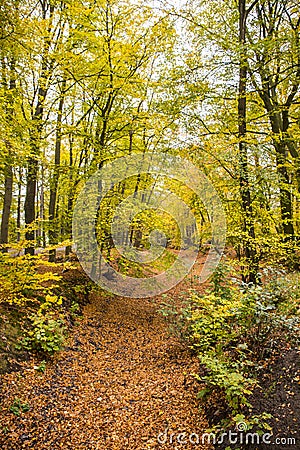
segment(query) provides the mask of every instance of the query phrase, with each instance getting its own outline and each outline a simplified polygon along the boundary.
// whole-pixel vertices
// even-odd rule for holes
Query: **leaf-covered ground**
[[[166,430],[170,441],[170,434],[183,432],[202,434],[207,424],[195,396],[199,388],[190,373],[198,371],[198,362],[176,338],[169,335],[167,327],[157,309],[161,299],[151,300],[141,300],[118,298],[106,295],[95,295],[90,304],[85,307],[83,317],[70,336],[65,349],[56,356],[52,364],[48,364],[44,375],[35,369],[36,360],[24,362],[22,371],[2,375],[0,448],[4,450],[33,449],[39,450],[58,449],[70,450],[111,449],[176,449],[176,442],[159,444],[158,435]],[[18,416],[9,410],[17,398],[23,406],[29,404],[29,411],[21,411]],[[209,445],[196,444],[199,449],[210,449]],[[186,444],[184,449],[195,448],[195,444]]]
[[[0,409],[0,450],[30,449],[35,450],[57,449],[88,450],[101,449],[130,450],[163,449],[212,449],[208,444],[177,444],[176,439],[181,431],[188,436],[193,432],[201,438],[208,425],[213,425],[224,413],[224,405],[221,398],[202,404],[202,413],[196,395],[200,388],[191,374],[200,370],[198,358],[189,351],[186,343],[182,343],[174,336],[170,336],[167,325],[158,309],[164,298],[135,300],[116,297],[106,293],[92,294],[89,304],[84,307],[82,318],[72,331],[63,351],[57,354],[51,363],[47,361],[45,374],[36,370],[41,360],[32,358],[26,361],[15,360],[15,355],[11,354],[8,363],[10,370],[17,369],[1,376]],[[266,411],[274,415],[271,423],[275,437],[296,437],[296,444],[283,447],[289,449],[299,448],[299,352],[287,349],[276,361],[268,360],[259,378],[260,388],[256,390],[251,400],[256,414]],[[199,274],[204,258],[200,257],[190,276],[169,293],[180,305],[180,295],[190,287],[196,288],[195,274]],[[74,284],[83,283],[81,271],[71,271],[64,274],[64,280]],[[215,445],[215,449],[223,450],[228,443]],[[164,441],[168,438],[164,445],[158,443],[158,436]],[[274,449],[281,450],[281,445],[273,445]],[[257,448],[247,443],[248,450]],[[12,344],[7,345],[7,355]],[[80,304],[86,304],[83,297]],[[260,445],[262,450],[269,447]],[[201,291],[205,288],[199,285]]]

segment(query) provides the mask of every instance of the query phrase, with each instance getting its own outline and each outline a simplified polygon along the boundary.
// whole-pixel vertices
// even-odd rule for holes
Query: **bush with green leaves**
[[[201,353],[199,356],[201,364],[206,367],[206,376],[201,376],[195,374],[196,379],[201,383],[205,382],[206,386],[199,392],[198,397],[204,399],[215,388],[220,389],[224,392],[225,398],[233,414],[237,414],[243,405],[251,406],[247,397],[252,394],[253,388],[257,385],[257,381],[253,378],[247,377],[243,372],[242,364],[232,362],[224,355],[223,359],[217,352],[209,352]]]
[[[51,294],[54,289],[59,286],[61,276],[55,273],[51,270],[55,265],[43,259],[41,255],[24,255],[18,256],[0,252],[0,302],[9,304],[13,306],[23,306],[29,303],[35,303],[38,298],[42,299],[49,293]],[[41,265],[43,266],[43,271],[38,270]],[[49,270],[44,269],[49,268]]]
[[[22,345],[25,349],[40,351],[51,354],[61,349],[64,340],[65,324],[62,316],[57,318],[57,314],[52,311],[48,311],[45,315],[40,311],[31,317],[32,323],[32,327],[25,332],[25,336],[22,341]]]
[[[249,356],[250,350],[242,338],[244,331],[244,314],[253,315],[252,305],[246,306],[243,302],[243,297],[236,291],[231,299],[216,296],[214,292],[201,296],[193,292],[191,296],[194,308],[189,320],[190,344],[197,353],[201,364],[205,371],[205,375],[196,375],[197,380],[205,385],[204,389],[200,391],[200,398],[206,399],[210,396],[214,396],[216,391],[224,397],[233,417],[243,410],[245,406],[250,406],[248,398],[257,384],[252,372],[252,362]]]
[[[36,351],[51,355],[62,348],[67,325],[73,325],[75,319],[80,312],[79,299],[82,301],[82,296],[86,301],[93,286],[82,276],[75,278],[75,283],[65,280],[59,271],[62,267],[69,271],[77,268],[68,261],[61,264],[51,263],[46,260],[47,255],[19,255],[16,248],[12,253],[0,253],[0,303],[5,310],[10,311],[18,318],[22,335],[16,344],[16,348]]]
[[[249,398],[257,385],[257,376],[263,359],[274,353],[283,339],[296,345],[299,337],[299,297],[300,289],[294,280],[295,276],[288,279],[280,272],[269,270],[262,274],[265,279],[263,284],[257,286],[244,284],[236,279],[229,277],[230,268],[220,265],[213,276],[211,286],[206,293],[202,295],[190,289],[188,298],[181,309],[175,307],[170,300],[162,305],[161,311],[181,337],[188,340],[190,346],[198,355],[204,371],[204,375],[195,374],[196,379],[204,385],[203,389],[199,392],[199,398],[205,399],[218,393],[224,399],[230,411],[230,415],[222,425],[223,427],[233,425],[236,417],[248,410],[249,414],[245,420],[248,424],[249,428],[256,423],[250,413],[251,409]],[[291,306],[291,295],[294,299],[294,306]],[[293,294],[289,294],[292,287]]]

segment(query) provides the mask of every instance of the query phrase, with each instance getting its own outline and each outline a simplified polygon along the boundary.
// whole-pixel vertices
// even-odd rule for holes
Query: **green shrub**
[[[54,264],[43,260],[40,255],[36,256],[25,255],[16,257],[0,252],[0,302],[18,306],[22,306],[29,302],[35,303],[38,298],[43,298],[49,293],[51,294],[53,289],[58,286],[58,283],[62,277],[54,273],[51,270],[47,271],[39,272],[38,268],[41,264],[45,267],[53,268]]]
[[[205,366],[207,371],[207,375],[201,377],[196,374],[195,376],[198,381],[205,382],[206,386],[199,394],[199,398],[204,398],[216,388],[222,390],[226,400],[231,409],[232,414],[237,414],[243,405],[251,406],[248,400],[248,396],[252,393],[253,389],[257,384],[256,379],[247,378],[237,363],[235,367],[233,363],[226,361],[219,354],[212,352],[200,354],[199,356],[201,364]]]
[[[32,327],[25,332],[25,336],[22,341],[22,346],[27,349],[41,351],[51,354],[61,349],[64,339],[65,326],[62,318],[57,318],[56,314],[52,312],[48,312],[44,315],[40,311],[31,317],[32,323]]]
[[[248,285],[228,276],[230,269],[221,265],[212,277],[211,288],[203,295],[191,290],[181,309],[176,308],[170,300],[162,304],[161,312],[168,320],[173,331],[189,342],[190,347],[196,351],[204,371],[203,375],[195,374],[196,379],[204,385],[199,394],[199,398],[205,399],[212,398],[218,393],[225,400],[231,414],[226,423],[230,427],[236,422],[234,417],[239,417],[248,409],[248,416],[245,420],[249,427],[255,425],[258,419],[251,416],[251,405],[249,401],[250,396],[257,385],[257,375],[262,365],[261,361],[276,351],[282,340],[297,344],[299,337],[299,300],[300,296],[299,277],[295,275],[289,278],[283,272],[267,269],[262,275],[263,285]],[[268,416],[263,412],[264,418]]]

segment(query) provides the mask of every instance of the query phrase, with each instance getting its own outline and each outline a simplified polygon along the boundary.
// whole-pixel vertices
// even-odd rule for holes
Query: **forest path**
[[[38,450],[82,450],[100,450],[193,449],[210,449],[209,444],[201,445],[201,436],[207,424],[196,399],[199,388],[191,374],[199,369],[199,362],[178,339],[170,335],[162,316],[157,311],[162,298],[140,300],[102,295],[94,295],[90,304],[85,307],[82,320],[73,330],[63,351],[55,356],[53,364],[49,364],[43,375],[34,369],[34,362],[25,365],[21,374],[13,373],[4,375],[3,398],[1,420],[0,449],[7,450],[31,449]],[[29,404],[30,410],[17,416],[8,410],[15,398]],[[168,428],[168,443],[160,444],[157,437]],[[182,432],[187,433],[185,445],[176,443],[177,435]],[[190,432],[200,436],[200,444],[189,443]],[[188,280],[175,288],[174,295],[188,286]],[[174,432],[173,442],[170,443],[170,436]],[[160,435],[162,443],[166,437]]]

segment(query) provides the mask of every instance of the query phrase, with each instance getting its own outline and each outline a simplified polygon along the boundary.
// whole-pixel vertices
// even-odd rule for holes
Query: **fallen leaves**
[[[113,299],[95,295],[91,303],[85,307],[83,319],[75,329],[64,350],[54,357],[52,365],[48,363],[44,375],[36,371],[37,362],[33,361],[19,373],[5,374],[2,379],[2,408],[0,444],[2,450],[28,449],[41,450],[51,449],[94,450],[130,449],[134,450],[155,449],[175,449],[173,444],[158,445],[157,436],[168,426],[170,430],[202,433],[207,424],[199,409],[195,394],[198,388],[195,381],[188,374],[198,369],[198,358],[192,358],[188,350],[174,337],[170,337],[163,320],[156,311],[159,301],[141,300],[118,298]],[[17,417],[10,413],[9,409],[15,397],[26,399],[31,409]],[[209,445],[199,446],[198,449],[209,449]],[[186,444],[185,449],[194,448],[193,444]]]

